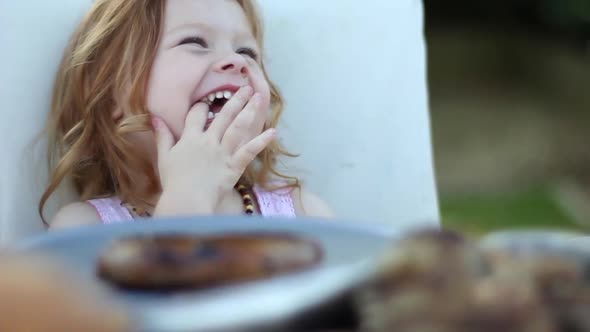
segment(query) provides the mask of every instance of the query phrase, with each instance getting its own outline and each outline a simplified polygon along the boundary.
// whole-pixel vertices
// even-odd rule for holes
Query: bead
[[[244,208],[245,214],[250,215],[254,214],[255,210],[253,199],[253,197],[251,193],[251,187],[241,182],[238,182],[235,187],[239,194],[241,195],[243,204],[244,204]]]

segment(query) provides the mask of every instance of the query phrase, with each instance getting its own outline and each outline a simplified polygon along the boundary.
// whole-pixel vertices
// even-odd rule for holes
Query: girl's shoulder
[[[304,189],[294,188],[292,194],[294,205],[297,215],[302,216],[312,217],[327,218],[332,218],[335,216],[332,210],[324,200],[317,195]]]
[[[56,229],[60,229],[77,226],[99,224],[100,220],[99,216],[94,208],[89,204],[85,202],[76,202],[65,205],[61,208],[49,223],[49,228],[53,230]]]

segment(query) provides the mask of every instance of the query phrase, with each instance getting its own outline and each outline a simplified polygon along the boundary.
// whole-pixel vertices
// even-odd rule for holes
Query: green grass
[[[456,230],[471,235],[480,236],[493,231],[511,229],[527,229],[536,228],[580,231],[584,229],[573,221],[561,208],[553,198],[551,190],[547,188],[537,188],[518,192],[498,194],[480,194],[467,197],[441,197],[441,207],[442,223],[445,228]]]

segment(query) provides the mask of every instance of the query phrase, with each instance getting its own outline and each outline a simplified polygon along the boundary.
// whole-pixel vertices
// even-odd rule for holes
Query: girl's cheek
[[[262,104],[263,108],[268,108],[270,107],[270,103],[271,97],[270,88],[266,80],[262,79],[258,82],[259,87],[256,91],[261,94],[262,100]]]

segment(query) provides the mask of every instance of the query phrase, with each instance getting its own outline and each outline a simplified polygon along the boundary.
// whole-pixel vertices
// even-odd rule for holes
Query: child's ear
[[[118,107],[114,109],[112,113],[112,119],[116,122],[122,119],[124,114],[123,115],[123,110],[119,107]]]

